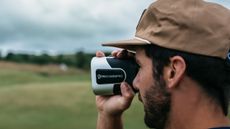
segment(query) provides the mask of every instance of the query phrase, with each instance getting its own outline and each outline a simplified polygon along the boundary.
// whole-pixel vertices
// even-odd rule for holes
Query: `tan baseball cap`
[[[134,46],[150,44],[154,44],[163,47],[192,53],[221,58],[225,59],[230,48],[230,10],[220,5],[214,3],[206,2],[202,0],[158,0],[150,5],[149,8],[144,11],[142,16],[137,26],[135,36],[133,39],[104,43],[101,45],[106,46],[112,46],[126,49],[130,49]]]

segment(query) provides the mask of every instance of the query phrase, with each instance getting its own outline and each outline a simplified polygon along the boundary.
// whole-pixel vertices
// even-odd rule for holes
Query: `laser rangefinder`
[[[124,81],[128,83],[136,93],[137,91],[133,88],[132,83],[138,71],[139,67],[136,63],[134,59],[120,59],[112,57],[93,57],[91,61],[91,75],[92,85],[93,91],[95,95],[114,95],[121,94],[120,88],[120,84]]]

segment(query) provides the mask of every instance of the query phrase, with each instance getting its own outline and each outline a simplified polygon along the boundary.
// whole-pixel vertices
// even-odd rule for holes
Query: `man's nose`
[[[139,91],[138,84],[138,82],[137,75],[134,79],[132,84],[135,90]]]

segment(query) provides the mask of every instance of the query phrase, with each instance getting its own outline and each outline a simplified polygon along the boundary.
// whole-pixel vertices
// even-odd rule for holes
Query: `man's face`
[[[145,114],[145,122],[147,126],[151,128],[162,129],[165,127],[170,109],[170,95],[167,91],[165,81],[162,76],[161,78],[160,76],[160,80],[156,80],[155,77],[155,72],[152,71],[156,71],[153,67],[154,63],[151,58],[147,57],[145,53],[144,49],[138,49],[136,52],[136,60],[140,67],[139,71],[133,83],[134,87],[138,89],[139,91],[139,98],[142,102],[144,106]]]

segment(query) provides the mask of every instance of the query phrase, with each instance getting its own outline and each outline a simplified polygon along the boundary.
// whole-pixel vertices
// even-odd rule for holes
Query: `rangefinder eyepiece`
[[[132,85],[132,83],[138,71],[138,67],[139,68],[134,59],[120,59],[112,57],[93,57],[91,61],[91,75],[92,85],[93,91],[95,95],[112,95],[121,94],[120,88],[120,84],[124,81],[128,83],[131,87]],[[132,89],[136,92],[134,88],[132,86]]]

